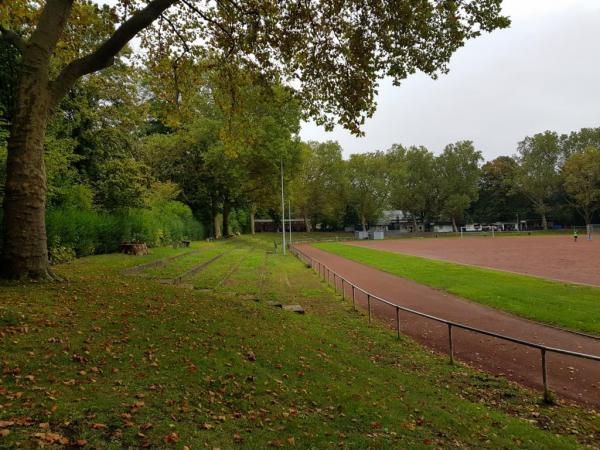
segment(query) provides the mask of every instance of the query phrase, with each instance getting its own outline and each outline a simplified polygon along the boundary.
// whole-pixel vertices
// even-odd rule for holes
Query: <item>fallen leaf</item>
[[[163,437],[163,442],[166,443],[173,443],[178,441],[179,437],[178,433],[174,432]]]
[[[35,433],[34,436],[43,442],[51,444],[55,444],[68,445],[69,443],[69,439],[59,434],[59,433],[48,432],[46,433]]]

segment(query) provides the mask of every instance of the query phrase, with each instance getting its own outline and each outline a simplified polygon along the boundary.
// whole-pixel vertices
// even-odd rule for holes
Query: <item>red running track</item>
[[[297,245],[299,250],[327,266],[348,281],[365,290],[392,303],[445,319],[539,344],[589,354],[600,355],[600,340],[575,334],[511,315],[413,282],[315,248],[309,245]],[[501,376],[541,391],[542,387],[541,355],[539,350],[455,328],[453,332],[454,357],[475,367]],[[600,408],[600,362],[551,353],[546,353],[549,389],[558,396]],[[440,352],[448,353],[448,336],[447,325],[400,310],[401,332],[412,337],[417,341]],[[371,307],[373,316],[395,328],[396,324],[396,308],[372,300]],[[367,308],[367,297],[357,290],[356,300],[363,308]],[[351,287],[346,283],[344,288],[347,299],[352,295]],[[341,280],[337,278],[337,289],[341,290]]]

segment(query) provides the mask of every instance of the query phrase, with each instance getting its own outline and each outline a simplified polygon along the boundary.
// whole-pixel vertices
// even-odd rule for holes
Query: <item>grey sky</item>
[[[517,142],[526,136],[549,129],[562,132],[600,125],[600,40],[597,33],[600,28],[600,0],[504,0],[504,11],[513,21],[510,29],[498,31],[469,42],[453,56],[450,66],[451,72],[435,81],[421,74],[415,74],[396,88],[387,80],[383,80],[379,89],[377,113],[364,126],[366,137],[356,138],[338,126],[331,134],[313,124],[304,124],[300,137],[306,140],[337,140],[342,146],[346,157],[352,153],[387,149],[394,143],[422,145],[437,153],[448,143],[466,139],[472,140],[487,160],[503,154],[514,154]]]

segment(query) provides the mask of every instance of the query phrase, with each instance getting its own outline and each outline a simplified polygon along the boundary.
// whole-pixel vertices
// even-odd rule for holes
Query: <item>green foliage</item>
[[[423,220],[428,216],[432,216],[435,210],[438,190],[437,189],[435,169],[435,156],[426,147],[411,147],[405,150],[400,146],[395,146],[387,153],[390,160],[391,196],[390,201],[391,207],[408,212],[414,221]]]
[[[455,228],[457,221],[462,220],[464,213],[471,203],[478,198],[478,183],[480,174],[479,167],[479,162],[483,159],[480,151],[475,150],[472,141],[462,141],[447,146],[436,161],[439,187],[439,196],[442,214],[451,219]]]
[[[346,183],[344,162],[342,158],[342,148],[338,143],[329,141],[324,143],[312,142],[303,145],[302,152],[302,162],[299,169],[295,174],[289,189],[294,210],[299,212],[299,216],[306,219],[310,219],[310,223],[315,224],[321,223],[340,224],[346,202],[345,189]]]
[[[60,208],[85,210],[88,211],[93,209],[94,190],[87,185],[81,184],[71,184],[57,189],[56,188],[54,201],[55,205]]]
[[[559,166],[562,156],[558,133],[548,131],[536,134],[532,137],[527,137],[518,144],[518,157],[519,167],[515,179],[518,189],[528,197],[537,211],[542,217],[546,229],[546,215],[549,210],[548,202],[557,191],[560,185]]]
[[[517,215],[524,218],[529,211],[529,201],[514,187],[518,164],[514,158],[507,156],[502,156],[487,162],[482,167],[478,184],[479,188],[478,198],[470,209],[469,213],[474,221],[486,223],[505,220],[515,220]]]
[[[51,265],[68,263],[74,260],[77,256],[75,251],[72,247],[62,244],[59,236],[55,236],[53,240],[49,241],[48,249],[49,255],[49,259]]]
[[[386,172],[386,161],[385,154],[376,151],[375,153],[353,154],[347,163],[348,192],[347,192],[349,203],[356,211],[360,219],[363,230],[366,230],[368,223],[377,219],[385,207],[388,203],[389,193],[389,185],[384,176]]]
[[[117,251],[121,243],[133,241],[144,242],[150,246],[164,245],[183,240],[200,239],[204,236],[202,227],[193,217],[190,208],[180,202],[168,201],[155,205],[150,209],[137,208],[110,213],[97,211],[66,208],[62,209],[52,209],[47,212],[47,227],[48,239],[52,246],[63,247],[73,250],[78,257],[99,253],[107,253]]]
[[[564,181],[564,188],[582,214],[586,224],[590,224],[592,219],[593,213],[600,208],[600,148],[591,146],[587,146],[582,151],[572,154],[567,160],[562,170],[562,174]]]
[[[148,167],[142,163],[134,159],[129,159],[117,159],[109,160],[100,167],[100,177],[95,186],[96,196],[96,202],[104,208],[110,211],[115,211],[121,209],[142,207],[144,203],[144,197],[151,181]]]

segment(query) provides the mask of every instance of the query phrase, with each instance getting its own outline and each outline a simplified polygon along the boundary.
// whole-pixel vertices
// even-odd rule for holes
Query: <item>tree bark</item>
[[[363,216],[361,216],[361,220],[363,232],[366,232],[367,230],[366,218]]]
[[[230,223],[229,219],[231,210],[231,208],[230,204],[226,202],[223,207],[223,237],[227,238],[227,237],[231,236]]]
[[[221,225],[222,221],[221,219],[221,215],[217,213],[217,214],[214,215],[214,223],[213,221],[214,227],[214,238],[217,239],[221,239],[222,236],[221,231]]]
[[[312,231],[311,226],[311,222],[309,218],[305,215],[304,218],[304,220],[306,232],[310,232]]]
[[[44,159],[44,140],[47,120],[49,96],[43,76],[23,70],[21,77],[8,145],[6,186],[3,205],[4,215],[2,276],[11,279],[22,279],[47,280],[52,279],[49,269],[45,221],[46,177]]]
[[[256,209],[253,205],[250,210],[250,230],[252,235],[254,235],[256,234],[255,227],[255,217]]]
[[[548,227],[546,215],[545,213],[542,213],[542,224],[543,230],[548,230]]]
[[[415,214],[412,214],[413,222],[413,228],[414,226],[413,232],[417,232],[418,230],[418,226]]]
[[[41,15],[36,29],[28,42],[16,47],[23,52],[12,122],[7,147],[7,171],[3,206],[4,218],[1,274],[3,278],[18,279],[50,280],[54,278],[49,269],[47,239],[45,224],[46,178],[44,159],[44,141],[51,98],[48,73],[50,57],[66,24],[72,5],[72,0],[48,0]]]
[[[458,232],[458,229],[454,215],[452,218],[452,222],[453,230],[454,232]]]

